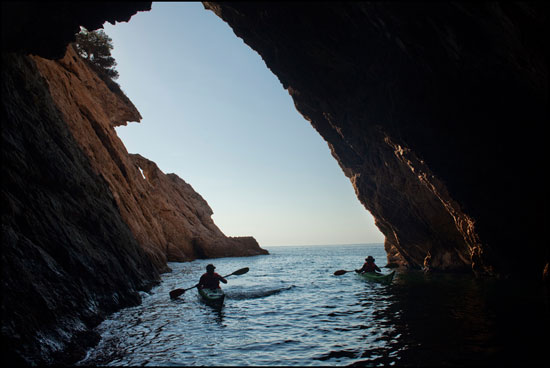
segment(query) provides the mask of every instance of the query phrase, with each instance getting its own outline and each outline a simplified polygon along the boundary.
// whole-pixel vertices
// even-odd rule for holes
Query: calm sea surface
[[[505,365],[542,364],[539,359],[547,356],[550,345],[547,294],[533,286],[496,280],[478,280],[466,275],[425,275],[421,272],[400,272],[389,285],[366,282],[353,273],[337,276],[332,275],[338,269],[352,270],[360,267],[366,255],[372,255],[380,267],[386,264],[386,256],[382,244],[368,245],[266,247],[272,254],[264,256],[227,258],[168,264],[174,271],[163,276],[163,282],[148,294],[144,292],[142,305],[116,312],[96,329],[103,338],[79,365],[234,366],[317,366],[338,366],[358,364],[372,366]],[[228,277],[228,284],[221,284],[227,296],[223,308],[216,309],[199,302],[196,289],[189,290],[177,300],[170,300],[168,292],[176,288],[187,288],[196,284],[207,263],[214,263],[219,274],[226,275],[244,267],[251,268],[247,274]]]

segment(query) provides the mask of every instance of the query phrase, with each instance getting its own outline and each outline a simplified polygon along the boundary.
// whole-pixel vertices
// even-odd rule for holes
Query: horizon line
[[[301,246],[342,246],[363,245],[382,245],[385,243],[383,242],[371,242],[369,243],[357,243],[337,244],[333,244],[335,243],[329,244],[302,244],[272,245],[260,245],[260,247],[274,247]]]

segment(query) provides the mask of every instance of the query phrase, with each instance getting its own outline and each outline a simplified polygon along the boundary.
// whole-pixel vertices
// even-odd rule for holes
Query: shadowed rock
[[[547,198],[541,164],[545,143],[542,137],[547,119],[548,83],[545,27],[547,8],[540,3],[409,3],[377,2],[321,3],[248,3],[204,2],[205,6],[223,19],[245,43],[258,52],[292,97],[297,109],[325,139],[346,176],[350,178],[360,201],[372,214],[385,237],[389,261],[412,267],[436,270],[473,270],[480,273],[508,274],[520,271],[539,281],[550,256],[540,235],[547,223]]]

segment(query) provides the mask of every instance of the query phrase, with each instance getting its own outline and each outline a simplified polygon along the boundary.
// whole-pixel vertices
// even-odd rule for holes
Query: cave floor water
[[[386,264],[383,244],[368,245],[267,247],[271,255],[200,260],[187,263],[169,263],[174,272],[163,275],[163,282],[149,293],[143,293],[143,304],[117,312],[97,327],[102,339],[78,365],[231,366],[336,366],[349,365],[386,366],[448,366],[541,364],[540,359],[545,357],[549,337],[548,299],[543,290],[506,281],[491,279],[478,280],[468,275],[425,274],[421,272],[398,272],[391,285],[366,282],[352,272],[339,276],[332,275],[338,269],[352,270],[359,268],[367,254],[375,257],[379,266]],[[195,285],[208,263],[214,263],[219,274],[225,275],[244,267],[251,268],[247,274],[228,277],[228,284],[222,285],[227,296],[222,308],[214,308],[199,302],[196,289],[189,290],[177,300],[170,300],[168,292],[176,288],[186,288]]]

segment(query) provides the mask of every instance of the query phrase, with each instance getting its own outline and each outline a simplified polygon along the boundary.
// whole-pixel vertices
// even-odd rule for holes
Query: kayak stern
[[[204,288],[206,289],[198,289],[198,293],[202,301],[208,304],[216,305],[220,305],[223,304],[225,298],[225,294],[222,289],[210,289]]]

